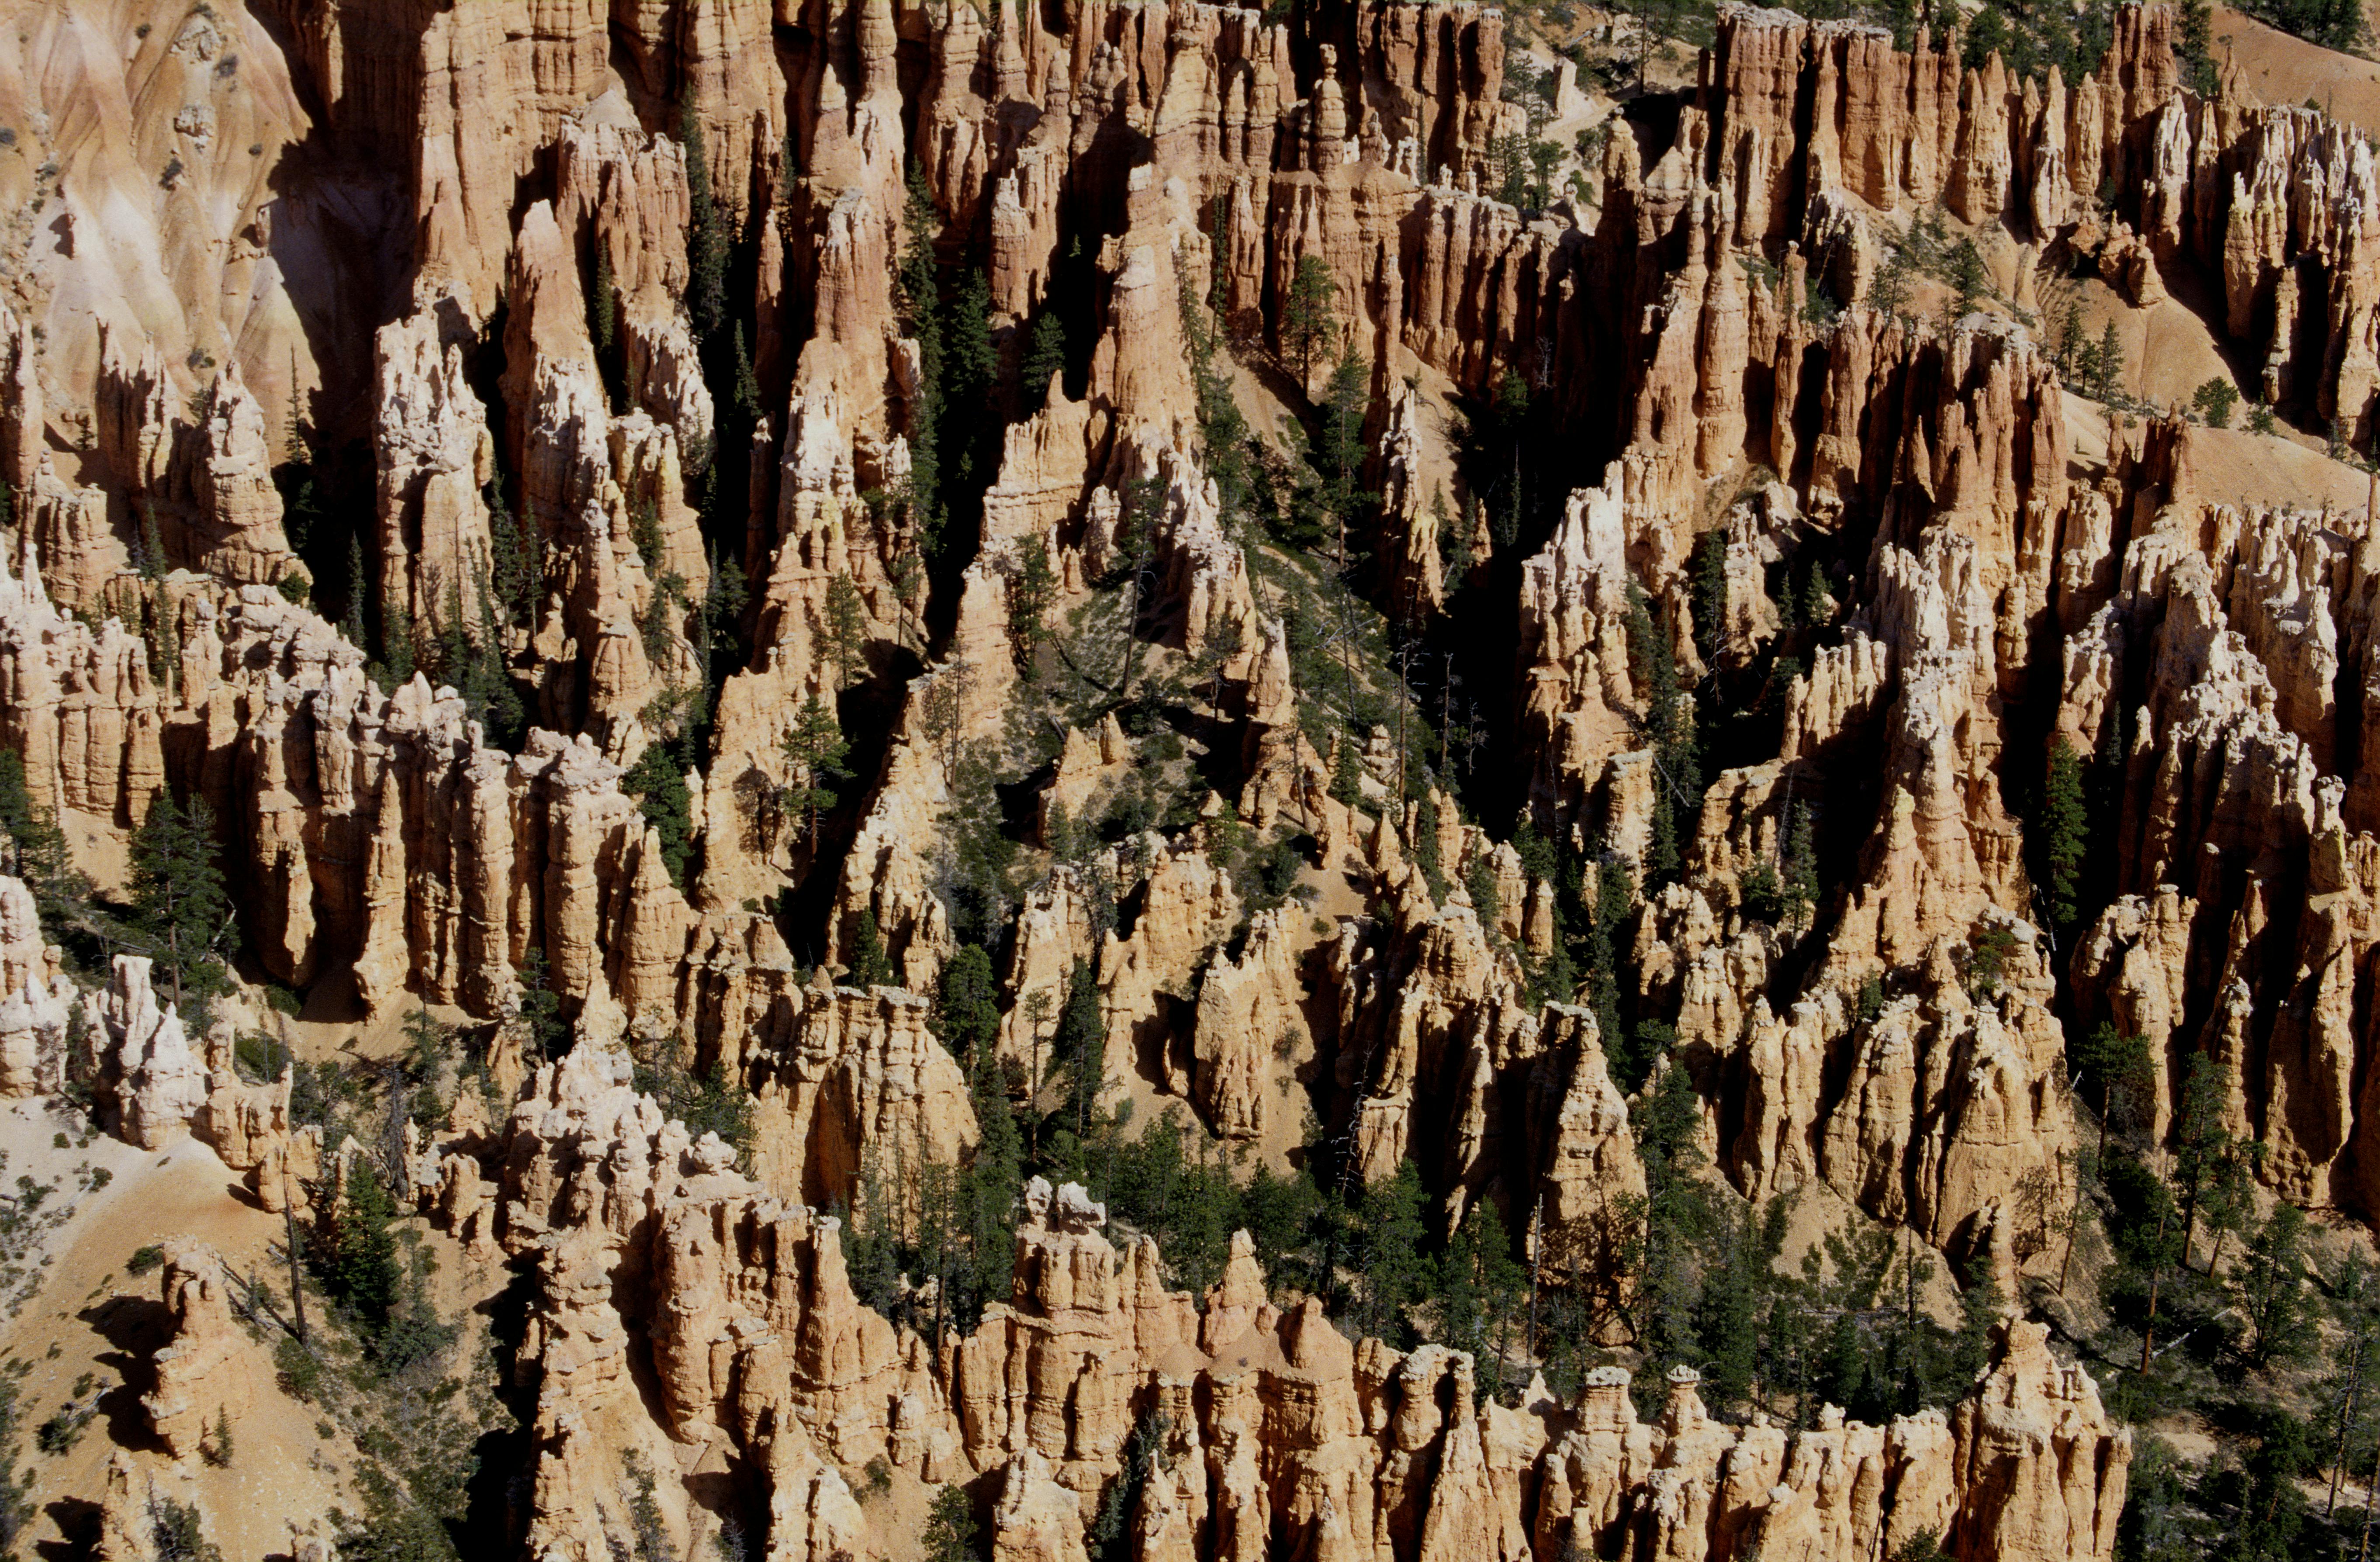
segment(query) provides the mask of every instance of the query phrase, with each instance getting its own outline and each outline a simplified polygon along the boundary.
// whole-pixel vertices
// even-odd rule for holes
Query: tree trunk
[[[2347,1448],[2360,1392],[2363,1356],[2366,1344],[2365,1332],[2358,1328],[2350,1361],[2348,1390],[2342,1405],[2337,1447],[2325,1506],[2325,1519],[2334,1512],[2339,1486],[2343,1478]]]
[[[298,1253],[294,1209],[294,1193],[285,1163],[283,1173],[285,1206],[285,1240],[289,1265],[296,1332],[301,1346],[309,1343]]]

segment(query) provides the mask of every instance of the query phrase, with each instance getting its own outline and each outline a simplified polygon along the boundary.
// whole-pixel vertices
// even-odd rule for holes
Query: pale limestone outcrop
[[[451,625],[478,632],[492,563],[491,522],[481,490],[495,476],[495,451],[484,407],[467,378],[464,351],[474,333],[466,300],[451,290],[425,301],[408,316],[382,326],[374,340],[374,440],[381,601],[424,634]]]
[[[46,941],[34,894],[22,881],[0,874],[0,1098],[38,1096],[61,1088],[74,988],[59,969],[59,950]]]
[[[893,987],[863,989],[833,986],[821,970],[813,986],[796,992],[798,1010],[788,1030],[746,1056],[746,1076],[753,1082],[763,1146],[756,1160],[759,1180],[788,1202],[851,1207],[866,1179],[880,1178],[906,1220],[916,1193],[917,1169],[928,1163],[956,1164],[974,1146],[979,1132],[964,1072],[929,1030],[928,1001]]]
[[[249,1408],[252,1380],[261,1370],[232,1313],[231,1278],[221,1259],[210,1250],[184,1243],[168,1252],[161,1275],[164,1302],[175,1323],[171,1339],[152,1353],[155,1385],[140,1402],[152,1430],[176,1459],[202,1453],[230,1458],[230,1447],[217,1447],[226,1426],[235,1430]]]
[[[1218,1135],[1227,1139],[1253,1139],[1263,1134],[1268,1112],[1282,1109],[1274,1086],[1277,1062],[1311,1047],[1312,1040],[1302,1010],[1303,990],[1283,911],[1269,909],[1252,917],[1243,951],[1235,960],[1220,954],[1207,971],[1199,989],[1192,1043],[1191,1097]]]
[[[140,956],[116,955],[108,988],[85,1000],[91,1017],[90,1076],[111,1131],[146,1151],[165,1148],[182,1137],[207,1098],[207,1070],[191,1046],[170,993],[152,986],[152,962]]]
[[[2130,1430],[2110,1426],[2087,1372],[2058,1362],[2047,1350],[2046,1326],[2014,1318],[1999,1327],[1998,1358],[1989,1374],[1952,1411],[1953,1453],[1952,1486],[1959,1495],[1957,1517],[1948,1532],[1954,1554],[1969,1556],[2112,1556],[2131,1446]]]

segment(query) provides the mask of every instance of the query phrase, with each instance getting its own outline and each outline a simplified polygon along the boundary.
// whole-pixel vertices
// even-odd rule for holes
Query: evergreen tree
[[[413,620],[409,611],[400,604],[389,599],[382,607],[382,666],[387,680],[392,685],[400,686],[411,681],[417,671]]]
[[[917,343],[919,373],[907,420],[911,452],[910,512],[923,538],[936,536],[943,511],[940,443],[943,346],[934,239],[941,219],[920,169],[913,163],[908,174],[903,220],[904,247],[894,279],[906,333]]]
[[[1706,530],[1696,540],[1690,563],[1694,642],[1697,653],[1706,666],[1716,670],[1725,635],[1729,603],[1729,585],[1727,572],[1727,539],[1723,527]]]
[[[684,890],[695,849],[690,790],[670,743],[652,743],[620,780],[620,790],[637,797],[647,825],[658,833],[663,864],[674,887]]]
[[[1152,1409],[1140,1415],[1127,1446],[1123,1469],[1103,1497],[1098,1515],[1086,1534],[1087,1554],[1096,1562],[1131,1562],[1139,1553],[1132,1539],[1130,1522],[1151,1474],[1155,1473],[1161,1445],[1170,1431],[1170,1421],[1163,1411]]]
[[[2051,745],[2037,827],[2038,847],[2050,925],[2060,940],[2070,937],[2082,913],[2082,875],[2090,843],[2082,761],[2062,735]]]
[[[863,911],[857,921],[848,960],[847,985],[859,987],[870,987],[893,985],[894,974],[873,909]]]
[[[1364,456],[1362,435],[1368,398],[1368,370],[1351,346],[1341,354],[1330,376],[1320,407],[1320,433],[1314,449],[1322,483],[1318,504],[1338,524],[1340,568],[1345,569],[1345,529],[1377,497],[1360,489]]]
[[[948,1483],[937,1489],[929,1506],[921,1549],[921,1562],[977,1562],[977,1527],[965,1488]]]
[[[1042,409],[1050,395],[1053,382],[1066,368],[1068,353],[1064,323],[1054,308],[1046,308],[1036,317],[1020,369],[1020,401],[1027,413]]]
[[[732,340],[731,389],[729,405],[735,415],[736,428],[747,431],[759,424],[762,417],[761,394],[747,340],[745,322],[739,319],[734,324]]]
[[[1645,702],[1644,730],[1655,760],[1653,838],[1645,870],[1648,890],[1673,882],[1682,866],[1682,843],[1693,831],[1701,799],[1698,745],[1692,723],[1681,708],[1683,696],[1670,640],[1652,617],[1648,599],[1632,581],[1626,625],[1633,669]]]
[[[1439,1265],[1435,1291],[1440,1321],[1439,1337],[1445,1342],[1473,1353],[1480,1364],[1480,1374],[1491,1399],[1500,1396],[1514,1322],[1525,1308],[1528,1292],[1528,1270],[1512,1255],[1511,1241],[1501,1215],[1492,1201],[1482,1199],[1471,1205]]]
[[[1409,1332],[1405,1311],[1420,1293],[1428,1273],[1421,1251],[1425,1229],[1423,1212],[1426,1196],[1416,1167],[1409,1158],[1401,1162],[1394,1174],[1366,1185],[1359,1217],[1362,1233],[1360,1332],[1402,1348]]]
[[[1338,331],[1335,305],[1337,286],[1327,264],[1319,257],[1309,254],[1299,258],[1281,309],[1280,337],[1282,346],[1297,362],[1301,388],[1311,381],[1313,361],[1317,352],[1329,345]]]
[[[963,1318],[978,1311],[983,1301],[1006,1295],[1013,1253],[1014,1209],[1022,1177],[1023,1141],[1010,1097],[1005,1069],[997,1053],[999,986],[987,953],[978,944],[961,947],[944,966],[935,1013],[935,1030],[944,1047],[965,1065],[980,1137],[962,1181],[961,1193],[971,1258],[969,1277],[977,1290],[971,1304],[962,1309]]]
[[[1053,1051],[1053,1064],[1064,1069],[1068,1084],[1066,1111],[1073,1120],[1077,1139],[1087,1135],[1105,1083],[1105,1022],[1096,981],[1088,963],[1077,960],[1070,972],[1067,993],[1061,1013]]]
[[[1805,930],[1813,922],[1820,888],[1817,881],[1815,833],[1808,807],[1797,802],[1791,808],[1789,818],[1783,876],[1783,890],[1790,926]]]
[[[2180,1103],[2173,1122],[2174,1145],[2173,1174],[2182,1192],[2183,1226],[2180,1259],[2187,1265],[2194,1241],[2202,1195],[2229,1153],[2232,1142],[2226,1121],[2226,1087],[2220,1064],[2204,1052],[2192,1054],[2185,1062]]]
[[[804,818],[805,839],[816,842],[820,812],[833,806],[838,799],[831,781],[850,779],[851,773],[843,764],[850,746],[841,733],[834,710],[811,691],[783,741],[783,749],[793,776],[781,794],[782,805]]]
[[[593,345],[599,354],[609,354],[614,344],[616,306],[615,288],[607,248],[599,241],[596,247],[596,272],[589,299]]]
[[[169,792],[159,793],[131,843],[134,922],[167,976],[176,1009],[189,998],[207,999],[225,989],[219,954],[231,927],[230,903],[219,862],[212,813],[198,797],[178,805]]]
[[[2105,323],[2094,362],[2095,379],[2093,396],[2103,404],[2112,406],[2121,384],[2125,367],[2123,354],[2115,321],[2111,317]]]
[[[1988,273],[1980,252],[1972,237],[1961,237],[1949,257],[1950,281],[1954,294],[1953,317],[1962,318],[1979,309],[1989,287]],[[1996,9],[1986,5],[1982,15],[1998,16]]]
[[[2240,399],[2240,393],[2229,380],[2216,375],[2201,383],[2192,394],[2192,405],[2209,427],[2219,430],[2228,428],[2231,415]]]
[[[1598,1033],[1612,1076],[1624,1094],[1632,1094],[1643,1084],[1648,1060],[1640,1057],[1625,1032],[1620,1008],[1618,962],[1623,926],[1631,910],[1631,890],[1625,866],[1616,862],[1588,865],[1582,872],[1581,901],[1589,912],[1583,941],[1585,963],[1584,990],[1588,1006],[1596,1015]]]
[[[1362,769],[1357,758],[1355,741],[1351,733],[1341,733],[1334,745],[1332,775],[1328,793],[1333,800],[1352,808],[1360,807],[1364,801],[1362,786]]]
[[[1435,792],[1426,787],[1416,805],[1412,852],[1413,859],[1429,888],[1433,902],[1442,903],[1448,897],[1449,884],[1444,872],[1439,835],[1440,822]]]
[[[1037,535],[1019,544],[1016,563],[1006,577],[1008,625],[1019,671],[1029,672],[1044,634],[1046,616],[1057,595],[1058,580],[1050,565],[1047,544]]]
[[[865,604],[856,584],[848,574],[838,574],[830,580],[827,594],[828,639],[830,651],[836,667],[836,691],[850,684],[855,668],[865,672],[866,626]]]
[[[725,278],[730,246],[724,218],[719,211],[712,191],[703,125],[690,79],[677,105],[678,139],[684,150],[688,198],[687,257],[689,269],[685,302],[697,336],[709,337],[723,321],[727,307]]]
[[[953,500],[965,496],[971,509],[995,475],[999,459],[1001,421],[990,411],[997,377],[998,357],[990,338],[991,302],[988,281],[980,267],[965,272],[953,294],[943,329],[944,355],[938,406],[945,421],[939,445],[947,466],[944,487]]]
[[[1771,1274],[1775,1253],[1764,1241],[1765,1232],[1751,1204],[1743,1204],[1706,1269],[1694,1307],[1694,1338],[1702,1355],[1705,1393],[1718,1404],[1731,1407],[1750,1402],[1758,1364],[1765,1286],[1760,1282]]]
[[[366,598],[368,589],[364,560],[358,532],[350,531],[348,541],[346,581],[346,598],[341,631],[349,643],[360,649],[369,649],[366,627]]]
[[[504,502],[501,479],[494,486],[490,510],[491,538],[489,577],[494,595],[504,610],[504,622],[534,628],[544,593],[541,544]]]
[[[518,969],[518,980],[522,990],[518,1010],[525,1023],[532,1063],[557,1059],[568,1034],[567,1023],[562,1018],[560,995],[552,989],[547,959],[541,947],[533,946],[525,953]]]
[[[331,1242],[324,1281],[327,1289],[371,1331],[385,1326],[398,1300],[404,1276],[390,1227],[396,1215],[395,1205],[365,1156],[351,1157],[333,1215]]]
[[[2262,1372],[2277,1363],[2300,1360],[2312,1351],[2318,1340],[2317,1322],[2305,1288],[2304,1215],[2293,1205],[2282,1202],[2259,1227],[2232,1278],[2231,1290],[2247,1325],[2238,1346],[2239,1356],[2252,1370]]]
[[[47,925],[79,914],[88,888],[74,867],[65,835],[50,808],[33,801],[19,751],[0,747],[0,868],[23,880],[33,894],[40,915]]]
[[[943,968],[934,1016],[934,1031],[945,1048],[973,1073],[997,1065],[990,1053],[999,1027],[998,987],[988,954],[979,945],[966,945],[958,950]]]

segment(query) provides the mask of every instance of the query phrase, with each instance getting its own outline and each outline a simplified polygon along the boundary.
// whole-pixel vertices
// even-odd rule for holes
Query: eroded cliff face
[[[892,1542],[867,1533],[853,1483],[874,1460],[933,1483],[978,1482],[989,1496],[994,1556],[1080,1555],[1083,1530],[1123,1469],[1135,1425],[1166,1428],[1127,1520],[1134,1556],[1266,1557],[1283,1541],[1315,1556],[1532,1556],[1582,1544],[1699,1559],[1790,1543],[1800,1556],[1857,1558],[1932,1532],[1961,1556],[2112,1556],[2131,1435],[2109,1423],[2089,1374],[2051,1357],[2041,1326],[2012,1320],[2000,1330],[1989,1370],[1958,1405],[1869,1427],[1830,1409],[1804,1431],[1712,1420],[1687,1368],[1670,1374],[1660,1417],[1640,1421],[1622,1368],[1597,1369],[1567,1405],[1534,1383],[1515,1409],[1480,1395],[1470,1353],[1349,1342],[1310,1300],[1276,1307],[1245,1231],[1204,1298],[1168,1289],[1157,1245],[1144,1236],[1119,1250],[1082,1189],[1034,1180],[1025,1190],[1012,1292],[966,1337],[929,1339],[896,1326],[856,1298],[846,1270],[843,1221],[762,1193],[620,1083],[625,1058],[588,1042],[540,1075],[504,1131],[447,1152],[443,1178],[481,1177],[506,1250],[538,1255],[528,1353],[540,1375],[531,1546],[538,1555],[606,1556],[603,1505],[579,1496],[613,1489],[621,1449],[725,1441],[764,1481],[771,1548],[789,1556],[888,1555]],[[665,1486],[662,1511],[674,1544],[694,1544],[716,1520]],[[648,1352],[659,1396],[649,1419],[627,1354]]]
[[[1580,144],[1539,210],[1505,204],[1507,18],[1477,5],[946,6],[808,0],[687,6],[252,0],[129,22],[62,0],[28,29],[0,98],[52,171],[0,170],[31,220],[0,235],[0,738],[78,864],[109,893],[161,796],[207,803],[237,906],[240,969],[360,1024],[425,1003],[493,1032],[494,1100],[376,1151],[334,1145],[176,1008],[139,954],[76,980],[29,883],[0,877],[0,1097],[85,1092],[112,1132],[150,1151],[197,1136],[270,1212],[319,1207],[361,1154],[469,1253],[532,1275],[530,1472],[516,1513],[531,1556],[609,1557],[625,1460],[745,1483],[774,1557],[885,1555],[860,1495],[870,1464],[975,1491],[997,1557],[1075,1558],[1142,1426],[1164,1426],[1126,1516],[1135,1556],[1872,1557],[1932,1531],[1961,1558],[2109,1556],[2129,1437],[2021,1317],[1964,1400],[1886,1425],[1717,1421],[1684,1377],[1648,1423],[1619,1367],[1503,1404],[1464,1352],[1346,1339],[1318,1302],[1274,1291],[1245,1237],[1203,1296],[1075,1187],[1026,1186],[1012,1292],[970,1330],[913,1331],[859,1302],[846,1263],[856,1209],[908,1232],[999,1126],[983,1090],[1049,1109],[1057,1038],[1104,1051],[1093,1099],[1182,1105],[1204,1141],[1281,1166],[1310,1111],[1349,1188],[1417,1171],[1435,1223],[1494,1208],[1532,1261],[1588,1285],[1596,1343],[1630,1351],[1621,1258],[1649,1184],[1639,1108],[1682,1086],[1698,1158],[1747,1201],[1827,1192],[2014,1291],[2074,1191],[2067,1034],[2105,1018],[2151,1039],[2163,1129],[2200,1054],[2279,1197],[2380,1213],[2380,1161],[2364,1137],[2380,805],[2362,747],[2380,724],[2380,564],[2368,515],[2205,503],[2178,415],[2087,442],[2052,354],[2014,315],[1869,308],[1881,242],[1926,212],[2020,246],[2020,296],[2045,256],[2089,260],[2134,303],[2195,276],[2263,391],[2371,438],[2373,151],[2325,115],[2181,89],[2168,12],[2128,6],[2095,74],[2041,85],[1861,26],[1730,9],[1689,89]],[[173,1456],[199,1453],[242,1367],[216,1259],[190,1243],[164,1271],[176,1331],[148,1411]],[[2087,758],[2107,809],[2091,917],[2057,926],[2026,832],[2051,738]],[[751,1096],[751,1153],[689,1132],[635,1085],[629,1039]],[[1526,406],[1554,494],[1526,511],[1480,443]],[[958,1048],[939,989],[977,946],[991,970],[989,1037]],[[655,1493],[673,1544],[701,1540],[712,1510],[676,1477]],[[111,1515],[149,1500],[133,1461],[107,1476]],[[1667,735],[1709,721],[1715,762],[1698,771]],[[568,1050],[528,1052],[549,999]]]

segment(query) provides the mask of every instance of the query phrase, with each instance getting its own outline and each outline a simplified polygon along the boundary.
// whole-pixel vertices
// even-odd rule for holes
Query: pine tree
[[[1706,666],[1716,669],[1724,640],[1729,605],[1729,584],[1727,571],[1727,539],[1722,527],[1705,531],[1696,540],[1691,561],[1693,632],[1697,653]]]
[[[1427,1275],[1420,1247],[1426,1231],[1423,1215],[1426,1196],[1416,1167],[1410,1159],[1401,1161],[1395,1174],[1366,1184],[1359,1215],[1363,1241],[1361,1332],[1401,1348],[1407,1331],[1406,1309],[1415,1299]]]
[[[0,747],[0,845],[6,845],[5,870],[22,880],[33,893],[41,917],[50,924],[78,913],[88,889],[74,867],[66,838],[51,809],[33,801],[19,751]]]
[[[400,686],[411,681],[417,670],[414,625],[411,614],[404,606],[392,599],[384,602],[382,611],[382,665],[387,679],[394,685]]]
[[[1730,1407],[1749,1401],[1758,1363],[1762,1291],[1758,1280],[1768,1270],[1769,1255],[1762,1251],[1759,1226],[1752,1205],[1741,1207],[1737,1222],[1706,1270],[1694,1307],[1694,1332],[1704,1361],[1705,1392],[1718,1404]]]
[[[689,207],[687,250],[689,275],[685,297],[689,318],[698,336],[706,338],[720,326],[726,310],[725,274],[729,246],[724,221],[714,201],[703,126],[689,79],[678,107],[678,138],[684,150]]]
[[[998,987],[988,954],[979,945],[965,945],[944,965],[934,1013],[934,1031],[945,1048],[973,1073],[998,1068],[991,1051],[999,1025]]]
[[[893,985],[894,974],[873,909],[863,911],[857,921],[848,960],[848,974],[845,985],[859,987],[870,987]]]
[[[965,1488],[948,1483],[937,1489],[930,1504],[922,1541],[921,1562],[977,1562],[976,1538],[977,1527]]]
[[[2094,398],[2112,406],[2121,383],[2125,366],[2122,349],[2115,321],[2111,318],[2105,322],[2095,360],[2095,378]]]
[[[1311,254],[1300,257],[1281,309],[1280,336],[1283,348],[1296,357],[1301,388],[1310,381],[1314,357],[1338,332],[1335,306],[1337,285],[1326,262]]]
[[[1008,625],[1019,671],[1029,672],[1045,632],[1045,618],[1056,597],[1058,581],[1050,563],[1047,545],[1040,537],[1028,538],[1019,545],[1015,565],[1006,575],[1006,589]]]
[[[1652,617],[1649,600],[1632,581],[1626,624],[1632,664],[1645,704],[1644,728],[1655,762],[1653,838],[1645,867],[1648,889],[1673,882],[1682,866],[1682,842],[1691,835],[1701,799],[1698,744],[1692,723],[1680,708],[1683,698],[1670,639]]]
[[[941,222],[921,172],[914,163],[908,174],[903,220],[905,244],[895,278],[905,330],[918,345],[918,376],[906,423],[911,453],[910,510],[922,535],[937,531],[943,510],[940,438],[943,350],[934,238]]]
[[[1333,800],[1352,808],[1361,806],[1364,801],[1362,769],[1356,757],[1356,745],[1352,733],[1341,733],[1333,747],[1333,765],[1329,794]]]
[[[744,321],[738,319],[733,329],[731,392],[728,404],[734,414],[736,428],[747,432],[759,425],[762,416],[761,394],[747,339]]]
[[[1054,308],[1045,307],[1034,321],[1026,355],[1020,369],[1020,399],[1026,412],[1037,411],[1045,406],[1051,393],[1053,381],[1066,369],[1067,345],[1064,325]]]
[[[532,946],[525,954],[517,970],[521,990],[519,1011],[525,1023],[532,1063],[557,1058],[568,1035],[568,1026],[561,1013],[561,998],[551,986],[548,962],[542,947]]]
[[[1962,318],[1979,309],[1989,285],[1988,272],[1973,237],[1962,237],[1950,255],[1950,279],[1955,297],[1953,311],[1954,318]],[[1986,6],[1985,14],[1998,14]]]
[[[2184,85],[2203,98],[2213,99],[2218,89],[2218,77],[2212,53],[2212,6],[2208,0],[2180,0],[2174,52],[2181,69]]]
[[[200,798],[177,805],[170,793],[160,793],[132,842],[134,921],[168,976],[176,1009],[192,996],[203,999],[222,990],[224,979],[218,954],[231,930],[230,904],[217,854],[212,814]]]
[[[1441,903],[1448,898],[1449,885],[1443,868],[1439,837],[1439,816],[1434,791],[1426,788],[1416,805],[1412,852],[1413,860],[1429,887],[1433,901]]]
[[[1340,569],[1346,568],[1345,539],[1347,529],[1377,497],[1361,489],[1361,470],[1365,455],[1362,436],[1368,401],[1368,369],[1351,346],[1339,357],[1327,383],[1320,408],[1320,435],[1315,445],[1317,467],[1323,480],[1319,503],[1338,525]]]
[[[358,1155],[350,1158],[333,1221],[332,1245],[325,1280],[328,1289],[371,1330],[385,1326],[398,1300],[403,1278],[391,1224],[396,1214],[395,1204],[366,1157]]]
[[[1783,878],[1783,887],[1790,926],[1800,930],[1810,926],[1819,895],[1814,828],[1807,806],[1797,802],[1791,809],[1788,828]]]
[[[935,1031],[945,1047],[965,1066],[980,1137],[960,1183],[977,1301],[965,1313],[979,1309],[980,1302],[1006,1295],[1013,1254],[1014,1210],[1022,1178],[1023,1140],[1009,1095],[1006,1072],[996,1047],[999,1023],[998,987],[988,954],[979,945],[964,945],[945,965],[935,1011]]]
[[[2231,1280],[2231,1290],[2248,1326],[2238,1346],[2239,1356],[2252,1370],[2263,1371],[2277,1363],[2301,1360],[2313,1350],[2320,1335],[2305,1290],[2304,1215],[2293,1205],[2282,1202],[2259,1227]]]
[[[2240,393],[2228,379],[2216,375],[2201,383],[2192,394],[2192,404],[2209,428],[2220,430],[2228,428],[2232,414],[2240,399]]]
[[[370,587],[364,582],[364,545],[360,534],[351,530],[347,535],[347,610],[338,623],[338,630],[357,650],[369,650],[372,644],[364,632],[364,595]]]
[[[864,602],[856,584],[850,575],[838,574],[829,581],[826,604],[828,652],[836,668],[834,689],[837,693],[851,683],[855,667],[865,672],[866,620]]]
[[[1624,1093],[1632,1093],[1642,1084],[1646,1068],[1625,1033],[1620,1009],[1617,962],[1622,927],[1631,909],[1628,875],[1621,864],[1588,864],[1582,875],[1581,898],[1589,913],[1583,940],[1585,968],[1583,985],[1587,1002],[1597,1018],[1598,1035],[1612,1075]]]
[[[1073,1120],[1077,1140],[1087,1134],[1105,1083],[1105,1020],[1095,978],[1089,963],[1077,960],[1072,968],[1053,1047],[1053,1065],[1064,1069],[1068,1085],[1065,1111]]]
[[[669,743],[655,743],[650,745],[618,782],[622,791],[637,797],[646,822],[659,836],[663,862],[673,884],[683,890],[695,849],[691,792]]]
[[[2060,940],[2070,938],[2082,914],[2082,875],[2090,846],[2082,761],[2062,735],[2051,746],[2036,829],[2050,925]]]
[[[805,818],[805,839],[816,842],[820,812],[834,805],[838,797],[830,781],[849,779],[851,772],[842,765],[850,746],[843,735],[834,713],[812,690],[782,743],[783,753],[795,774],[781,795],[782,805]]]
[[[990,337],[991,301],[987,276],[979,267],[962,275],[951,299],[943,333],[945,352],[939,406],[945,421],[941,445],[949,467],[946,487],[952,493],[977,496],[992,480],[998,462],[1000,421],[990,408],[998,373],[998,356]]]
[[[607,248],[599,241],[597,245],[596,268],[589,305],[591,316],[593,345],[599,355],[609,355],[614,345],[616,307],[615,287]]]

